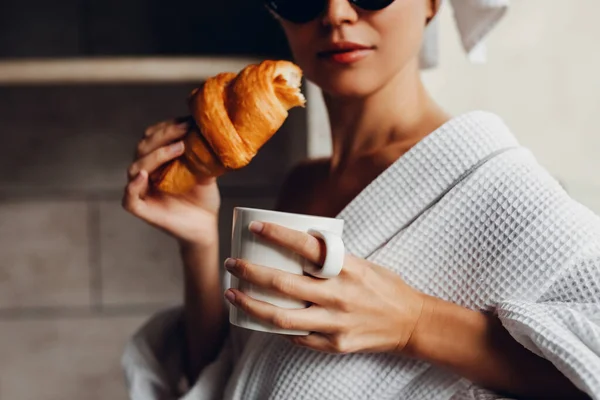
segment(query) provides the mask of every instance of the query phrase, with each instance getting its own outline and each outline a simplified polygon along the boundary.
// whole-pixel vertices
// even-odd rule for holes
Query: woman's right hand
[[[220,204],[220,193],[215,178],[208,178],[201,180],[186,194],[177,196],[149,191],[149,175],[159,167],[183,154],[184,150],[183,138],[190,128],[191,118],[182,123],[174,120],[159,123],[148,128],[138,145],[135,160],[128,169],[128,181],[122,201],[123,207],[129,212],[156,227],[167,232],[178,240],[180,244],[205,247],[214,245],[218,239],[218,215]]]

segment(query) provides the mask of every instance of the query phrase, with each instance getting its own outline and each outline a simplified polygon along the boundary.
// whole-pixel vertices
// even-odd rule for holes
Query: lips
[[[373,52],[375,48],[374,46],[370,46],[357,43],[344,41],[345,42],[336,42],[332,43],[324,50],[317,53],[317,57],[330,61],[343,64],[350,64],[362,60]]]

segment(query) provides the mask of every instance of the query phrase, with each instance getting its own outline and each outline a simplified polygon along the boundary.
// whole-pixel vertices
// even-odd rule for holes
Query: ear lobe
[[[437,14],[440,8],[442,0],[430,0],[429,2],[429,6],[426,23],[428,25],[431,21]]]

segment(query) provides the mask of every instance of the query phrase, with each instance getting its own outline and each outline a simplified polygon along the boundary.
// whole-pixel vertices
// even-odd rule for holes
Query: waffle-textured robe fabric
[[[346,221],[344,239],[348,251],[394,271],[416,289],[472,309],[495,312],[511,335],[529,350],[549,360],[578,387],[595,399],[600,399],[600,218],[570,197],[538,163],[528,150],[520,146],[500,118],[490,113],[476,111],[456,117],[418,143],[359,194],[338,216]],[[183,341],[180,308],[158,314],[142,327],[127,346],[123,360],[132,399],[333,399],[495,399],[499,397],[447,371],[424,362],[389,354],[364,354],[332,355],[294,346],[279,336],[234,329],[217,361],[206,368],[191,390],[178,390],[178,383],[182,376],[180,359]]]

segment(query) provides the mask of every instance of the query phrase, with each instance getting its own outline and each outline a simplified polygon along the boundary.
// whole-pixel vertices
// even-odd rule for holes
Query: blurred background
[[[218,71],[237,69],[256,59],[289,56],[282,33],[258,2],[243,0],[197,1],[120,0],[1,0],[0,5],[0,291],[0,399],[126,399],[119,359],[126,339],[155,311],[181,301],[181,273],[176,244],[173,240],[123,212],[119,204],[134,146],[147,125],[186,113],[185,98],[190,89]],[[544,0],[515,0],[508,15],[488,40],[488,64],[471,65],[463,55],[448,6],[440,16],[441,65],[423,75],[434,96],[453,114],[479,108],[500,113],[518,137],[578,200],[600,214],[600,78],[599,23],[600,3],[595,0],[548,1]],[[309,108],[294,111],[282,129],[246,170],[226,176],[221,183],[224,200],[222,215],[222,253],[227,254],[232,206],[271,207],[285,172],[300,159],[329,153],[326,121],[317,91],[308,87]]]

